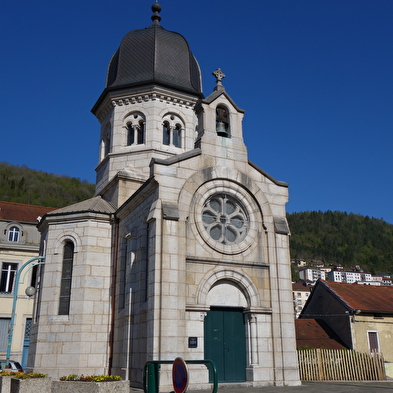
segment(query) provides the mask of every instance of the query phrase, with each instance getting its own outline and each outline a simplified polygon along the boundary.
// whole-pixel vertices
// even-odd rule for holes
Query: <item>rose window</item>
[[[211,238],[220,243],[227,245],[237,244],[244,240],[247,234],[249,227],[249,218],[245,209],[241,203],[235,198],[227,194],[215,194],[208,199],[204,205],[202,211],[202,220],[205,230],[207,231]]]

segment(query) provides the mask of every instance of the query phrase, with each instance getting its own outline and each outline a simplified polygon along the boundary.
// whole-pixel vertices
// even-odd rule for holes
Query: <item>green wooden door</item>
[[[246,379],[246,347],[244,319],[242,310],[238,309],[233,309],[217,308],[207,312],[207,315],[205,319],[204,330],[205,359],[213,360],[217,366],[219,382],[244,382]]]

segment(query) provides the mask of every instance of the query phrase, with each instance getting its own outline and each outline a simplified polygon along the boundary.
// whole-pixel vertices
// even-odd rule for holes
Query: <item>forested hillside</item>
[[[323,261],[326,265],[338,263],[346,267],[358,265],[365,270],[375,274],[379,272],[393,273],[393,225],[387,223],[381,219],[335,211],[320,212],[312,211],[310,212],[293,213],[287,215],[291,233],[290,243],[291,253],[291,258],[310,260],[315,259]]]
[[[333,211],[321,212],[313,211],[309,212],[293,213],[287,215],[291,233],[290,242],[291,258],[309,260],[313,259],[322,260],[326,265],[338,263],[347,267],[357,265],[373,273],[382,272],[393,274],[393,226],[380,219],[371,218],[350,213]],[[0,166],[0,200],[14,202],[53,207],[63,207],[90,198],[94,195],[95,185],[79,179],[32,170],[25,166],[17,166],[2,162]]]
[[[61,176],[33,170],[25,166],[17,166],[2,162],[0,165],[0,200],[11,202],[53,207],[62,207],[90,198],[94,195],[95,185],[73,177]]]

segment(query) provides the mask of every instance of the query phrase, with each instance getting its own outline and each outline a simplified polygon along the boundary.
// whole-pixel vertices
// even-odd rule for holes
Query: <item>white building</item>
[[[310,295],[311,291],[311,287],[310,286],[306,286],[302,284],[297,283],[293,283],[292,286],[293,294],[294,310],[294,314],[295,318],[298,318],[301,312],[302,311],[307,300]]]
[[[354,283],[361,281],[368,281],[366,282],[372,281],[372,275],[369,273],[354,271],[340,271],[334,270],[328,273],[328,281],[331,281],[347,283],[351,284]]]
[[[142,371],[147,360],[172,360],[179,356],[192,360],[212,359],[216,362],[221,382],[247,383],[255,386],[300,384],[297,364],[288,233],[285,209],[288,198],[288,185],[271,177],[249,160],[243,138],[242,120],[245,112],[237,106],[222,84],[224,75],[219,68],[214,74],[216,82],[213,92],[206,97],[202,93],[200,68],[184,37],[161,27],[160,6],[156,2],[153,7],[152,25],[145,29],[132,31],[126,35],[109,63],[106,86],[92,110],[101,124],[99,162],[97,168],[96,196],[90,200],[58,210],[45,216],[39,225],[46,258],[41,287],[36,297],[37,312],[33,323],[31,368],[54,377],[70,374],[116,374],[130,380],[132,386],[141,387]],[[207,386],[210,376],[199,366],[192,370],[195,389]],[[163,365],[161,369],[161,384],[171,389],[171,371]]]
[[[299,278],[302,280],[314,282],[318,280],[318,279],[325,280],[326,276],[326,274],[324,270],[308,268],[303,269],[299,270]]]

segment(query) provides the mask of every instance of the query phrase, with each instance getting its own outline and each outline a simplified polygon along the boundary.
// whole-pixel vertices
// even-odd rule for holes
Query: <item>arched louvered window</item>
[[[165,121],[163,124],[163,144],[165,145],[169,145],[170,143],[170,128],[169,123]]]
[[[173,145],[177,147],[181,147],[181,125],[177,123],[173,131]]]
[[[145,135],[145,124],[141,119],[138,124],[138,132],[137,143],[139,144],[143,144],[146,142],[144,141]]]
[[[185,129],[184,124],[180,117],[174,114],[167,113],[163,118],[163,145],[168,145],[176,147],[181,148],[183,144],[182,139],[184,138],[183,131]]]
[[[143,144],[145,143],[145,119],[143,113],[133,113],[126,118],[126,125],[125,127],[127,131],[127,146]]]
[[[134,144],[135,136],[135,132],[134,128],[130,123],[127,127],[127,146],[133,145]]]
[[[70,305],[71,292],[72,280],[73,264],[74,256],[74,245],[71,241],[67,241],[64,246],[63,251],[63,260],[61,282],[60,287],[59,310],[59,315],[69,315]]]

